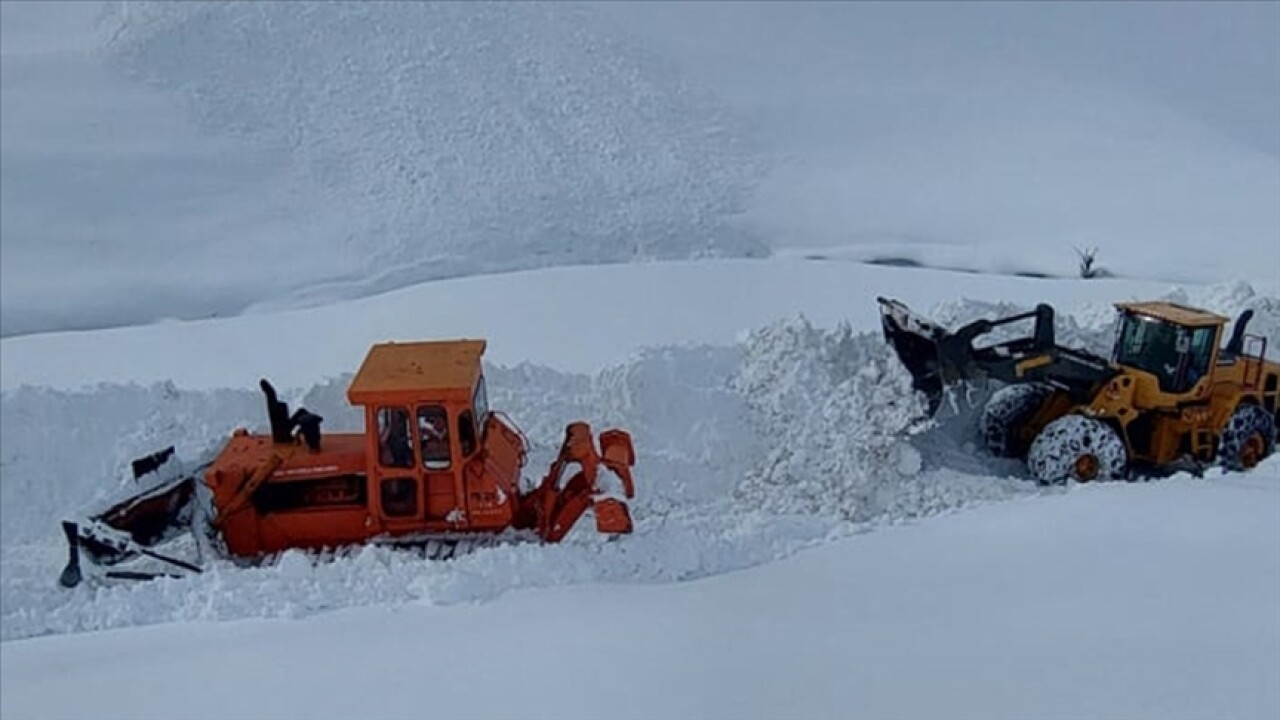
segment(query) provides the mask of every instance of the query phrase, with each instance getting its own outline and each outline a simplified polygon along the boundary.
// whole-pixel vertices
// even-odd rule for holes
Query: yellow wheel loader
[[[1274,451],[1280,419],[1280,363],[1266,359],[1266,338],[1246,333],[1253,311],[1242,312],[1224,345],[1227,317],[1170,302],[1116,303],[1115,339],[1110,358],[1056,344],[1053,307],[1041,303],[1033,311],[993,320],[979,319],[952,332],[914,313],[899,301],[879,297],[883,334],[913,378],[914,387],[927,396],[931,413],[937,411],[946,386],[986,378],[1003,383],[984,406],[979,427],[989,452],[1000,457],[1023,458],[1037,482],[1049,484],[1164,474],[1185,468],[1198,472],[1215,463],[1229,470],[1248,470]],[[1019,322],[1033,322],[1031,335],[983,345],[978,341],[998,327]]]

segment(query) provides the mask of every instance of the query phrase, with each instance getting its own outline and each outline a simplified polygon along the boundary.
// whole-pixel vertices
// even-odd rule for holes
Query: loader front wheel
[[[1218,462],[1229,471],[1243,471],[1251,469],[1268,456],[1275,450],[1276,438],[1276,430],[1274,417],[1261,407],[1254,405],[1242,405],[1236,409],[1228,421],[1219,439]]]
[[[1128,455],[1124,443],[1114,429],[1101,421],[1079,415],[1066,415],[1048,424],[1032,443],[1027,456],[1028,468],[1039,483],[1047,485],[1065,484],[1072,480],[1079,482],[1119,478],[1126,474]]]
[[[994,393],[984,407],[980,421],[980,428],[986,447],[992,455],[1002,458],[1019,458],[1025,456],[1031,441],[1020,429],[1034,416],[1055,391],[1053,387],[1042,383],[1023,383],[1005,386]]]

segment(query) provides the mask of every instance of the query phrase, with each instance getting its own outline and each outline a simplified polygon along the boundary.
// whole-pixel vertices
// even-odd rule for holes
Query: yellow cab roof
[[[1186,326],[1214,326],[1227,322],[1228,318],[1214,313],[1166,301],[1151,301],[1147,302],[1116,303],[1118,309],[1169,321],[1176,324]]]
[[[470,392],[481,372],[481,357],[486,347],[485,340],[460,339],[456,340],[397,343],[391,342],[376,344],[371,347],[348,389],[348,399],[353,405],[371,404],[389,399],[389,395],[421,395],[425,393]]]

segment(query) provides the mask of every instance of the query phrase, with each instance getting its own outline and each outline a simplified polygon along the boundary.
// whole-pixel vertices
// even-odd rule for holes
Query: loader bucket
[[[913,387],[926,396],[929,406],[929,414],[933,415],[939,407],[945,385],[940,343],[950,335],[948,331],[932,322],[917,315],[900,302],[880,297],[881,321],[885,337],[913,379]]]
[[[1075,402],[1087,402],[1115,372],[1106,359],[1082,350],[1056,344],[1053,307],[1043,303],[1028,311],[994,319],[977,319],[952,331],[919,316],[898,301],[878,297],[885,336],[912,377],[914,388],[927,396],[930,416],[938,411],[945,387],[954,383],[991,379],[1001,382],[1046,382],[1068,393]],[[1030,331],[999,342],[979,344],[975,342],[997,328],[1027,322],[1034,323]]]
[[[98,566],[112,566],[140,556],[146,556],[185,570],[199,572],[199,568],[190,563],[158,552],[155,547],[191,530],[196,494],[196,479],[194,475],[179,474],[115,502],[105,509],[79,521],[63,521],[62,528],[68,543],[68,561],[59,578],[60,585],[69,588],[78,585],[83,578],[81,563],[82,557]],[[135,478],[156,471],[172,457],[172,448],[133,462]],[[122,572],[107,573],[112,577],[131,578],[136,575],[154,576],[154,574]]]

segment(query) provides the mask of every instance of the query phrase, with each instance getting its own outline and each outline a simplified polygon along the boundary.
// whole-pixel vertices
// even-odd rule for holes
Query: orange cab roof
[[[362,365],[348,388],[348,399],[354,405],[377,403],[389,393],[414,393],[424,391],[471,390],[481,370],[480,359],[486,347],[486,340],[457,340],[398,343],[392,342],[376,344],[371,347]]]
[[[1226,317],[1198,309],[1166,301],[1152,301],[1148,302],[1117,303],[1116,308],[1169,321],[1176,324],[1187,326],[1209,326],[1222,324],[1228,321]]]

